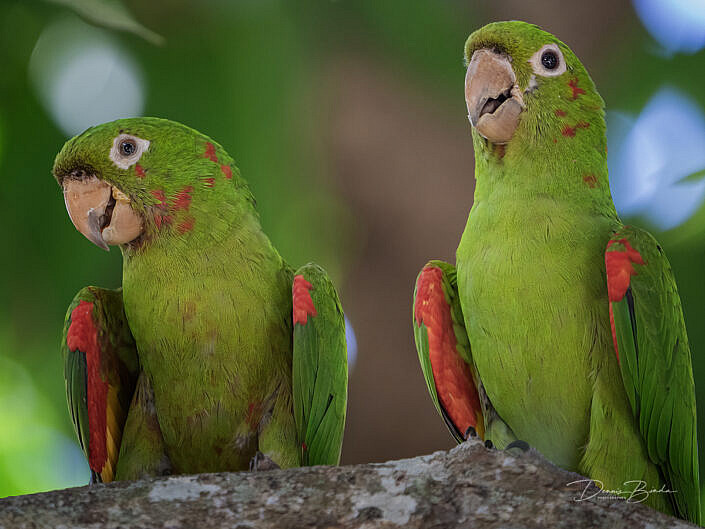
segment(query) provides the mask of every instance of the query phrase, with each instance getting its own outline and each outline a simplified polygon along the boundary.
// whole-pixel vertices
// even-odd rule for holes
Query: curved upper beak
[[[512,137],[518,125],[520,115],[524,107],[521,91],[516,83],[516,77],[508,57],[488,49],[481,49],[474,52],[467,70],[465,84],[465,97],[470,121],[480,134],[491,142],[497,144],[507,143]]]
[[[108,245],[124,244],[137,238],[143,231],[142,217],[132,209],[129,197],[116,188],[94,176],[82,180],[67,178],[62,183],[66,207],[73,224],[86,238],[104,250],[109,251]]]

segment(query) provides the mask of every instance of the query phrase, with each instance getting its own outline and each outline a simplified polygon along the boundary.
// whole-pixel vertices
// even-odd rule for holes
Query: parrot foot
[[[525,441],[521,440],[516,440],[508,444],[505,450],[515,449],[519,449],[523,452],[527,452],[530,448],[529,444]]]
[[[517,456],[524,454],[530,450],[530,445],[526,442],[522,440],[515,440],[508,444],[504,450],[510,452],[512,455]],[[484,442],[485,447],[490,450],[492,450],[496,448],[494,444],[490,439],[486,439]]]
[[[505,450],[514,456],[520,456],[526,453],[530,450],[530,445],[526,441],[520,440],[515,440],[506,446]]]
[[[249,471],[256,472],[274,470],[280,469],[280,466],[277,464],[270,458],[258,450],[255,455],[251,460],[249,466]]]
[[[89,483],[90,486],[103,483],[101,478],[100,475],[91,469],[91,475]]]
[[[474,427],[473,426],[469,426],[466,430],[464,434],[465,441],[466,440],[470,438],[474,438],[477,437],[477,433]]]

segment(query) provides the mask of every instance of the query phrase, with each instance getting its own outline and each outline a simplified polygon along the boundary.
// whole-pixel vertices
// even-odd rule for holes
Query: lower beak
[[[64,197],[67,210],[74,225],[86,238],[98,246],[108,251],[108,245],[124,244],[132,241],[142,233],[143,227],[141,216],[132,209],[129,197],[116,188],[94,176],[84,180],[66,179],[63,183]]]
[[[471,123],[483,137],[496,144],[504,144],[510,141],[518,125],[520,115],[524,108],[523,98],[520,90],[516,82],[516,77],[508,57],[488,49],[481,49],[474,52],[466,73],[465,90],[466,103]]]

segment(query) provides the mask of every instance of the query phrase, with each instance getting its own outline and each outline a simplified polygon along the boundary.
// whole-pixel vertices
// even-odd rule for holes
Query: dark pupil
[[[135,151],[136,149],[134,142],[129,141],[125,141],[121,143],[121,151],[123,155],[128,156],[132,155]]]
[[[542,54],[541,60],[542,64],[546,69],[551,70],[556,68],[558,64],[558,59],[554,51],[547,51]]]

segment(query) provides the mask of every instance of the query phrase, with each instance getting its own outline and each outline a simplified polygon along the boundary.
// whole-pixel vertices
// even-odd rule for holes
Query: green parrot
[[[68,309],[61,346],[69,411],[81,446],[87,458],[94,483],[156,475],[339,464],[347,398],[347,365],[344,317],[336,291],[324,270],[312,263],[293,271],[282,259],[261,228],[253,197],[231,158],[219,144],[189,127],[161,118],[132,118],[99,125],[68,141],[56,157],[53,173],[63,190],[67,210],[75,227],[98,247],[119,246],[123,257],[122,288],[114,291],[90,286],[79,291]]]
[[[456,266],[432,260],[421,271],[416,281],[412,316],[419,359],[434,404],[459,443],[473,433],[500,449],[528,443],[557,465],[593,479],[602,488],[645,502],[658,510],[700,523],[700,505],[695,398],[689,345],[675,280],[662,248],[647,231],[621,224],[611,198],[607,167],[604,104],[584,66],[563,42],[532,24],[516,21],[489,24],[470,35],[464,48],[467,67],[465,90],[476,160],[474,201],[456,254]]]

